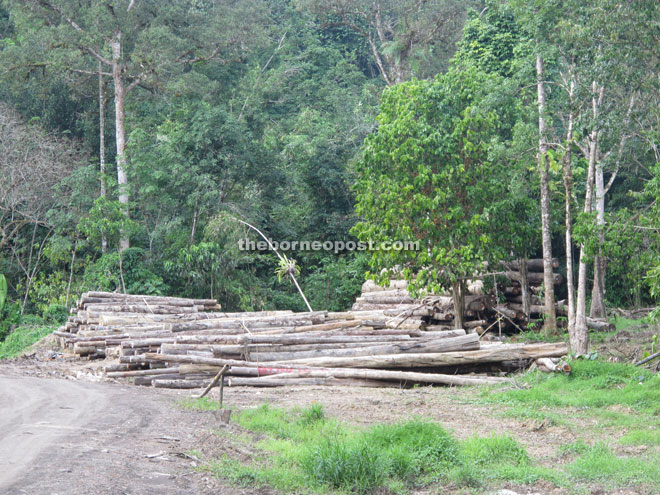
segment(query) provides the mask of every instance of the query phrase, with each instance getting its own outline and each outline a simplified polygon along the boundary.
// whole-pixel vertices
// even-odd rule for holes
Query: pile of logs
[[[568,353],[565,344],[506,344],[499,342],[482,342],[479,334],[469,329],[449,329],[442,325],[428,324],[446,309],[446,299],[433,297],[432,303],[417,304],[409,298],[399,304],[403,283],[395,282],[386,291],[366,281],[361,308],[346,312],[315,312],[295,313],[288,311],[223,313],[213,301],[112,294],[95,292],[84,294],[69,322],[56,333],[62,344],[81,357],[113,359],[104,368],[109,378],[133,377],[135,384],[177,388],[203,388],[226,365],[227,386],[253,386],[266,387],[298,384],[376,386],[397,386],[427,383],[454,385],[490,384],[505,381],[500,370],[526,366],[538,358],[560,357]],[[468,301],[476,313],[485,311],[487,295]]]
[[[485,333],[493,334],[514,333],[529,329],[540,329],[543,324],[542,318],[545,311],[542,298],[543,274],[543,259],[530,259],[525,262],[526,270],[521,270],[521,263],[517,261],[502,264],[502,270],[473,281],[467,284],[468,293],[464,298],[464,328],[469,331],[475,331],[481,335]],[[408,283],[404,280],[391,280],[389,287],[378,286],[372,281],[365,282],[362,287],[362,292],[352,307],[353,311],[373,311],[392,316],[407,317],[407,321],[418,321],[428,330],[447,330],[455,327],[454,322],[455,318],[453,300],[450,294],[435,294],[420,298],[413,298],[408,291]],[[611,330],[613,326],[607,321],[587,319],[589,328],[597,330]],[[567,309],[561,300],[556,306],[557,314],[566,317]],[[565,278],[560,274],[554,274],[554,284],[559,286],[565,283]],[[559,261],[553,258],[553,268],[559,268]],[[528,306],[523,303],[523,297],[528,297]],[[493,287],[487,291],[483,290],[485,286]]]

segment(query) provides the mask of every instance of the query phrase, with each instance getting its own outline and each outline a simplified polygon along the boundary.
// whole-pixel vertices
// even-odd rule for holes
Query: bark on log
[[[395,289],[407,289],[408,285],[408,282],[404,280],[390,280],[389,287],[384,287],[377,285],[373,280],[369,280],[364,282],[361,289],[361,293],[373,292],[377,292],[390,290]]]
[[[543,277],[543,273],[529,272],[528,275],[528,281],[530,285],[538,285],[543,284],[544,280]],[[519,272],[509,271],[505,272],[506,277],[517,282],[520,282],[520,276]],[[556,273],[552,275],[554,276],[553,280],[555,285],[559,285],[563,283],[565,278],[560,274]]]
[[[560,357],[568,353],[567,346],[563,343],[555,344],[505,344],[469,351],[420,354],[398,354],[349,358],[317,358],[294,360],[283,362],[275,362],[271,364],[284,366],[294,364],[318,367],[353,367],[376,368],[424,367],[441,366],[451,366],[467,364],[494,362],[523,359],[535,359],[541,357]]]
[[[327,350],[323,349],[310,351],[288,352],[263,352],[251,353],[247,356],[250,360],[263,362],[297,360],[306,358],[337,357],[351,357],[396,354],[421,353],[432,353],[475,349],[479,349],[479,337],[476,333],[456,337],[431,340],[423,340],[419,339],[409,342],[396,343],[359,348]]]
[[[571,368],[569,364],[563,361],[556,362],[549,358],[538,358],[535,362],[539,370],[543,372],[549,373],[560,372],[568,376],[571,372]]]

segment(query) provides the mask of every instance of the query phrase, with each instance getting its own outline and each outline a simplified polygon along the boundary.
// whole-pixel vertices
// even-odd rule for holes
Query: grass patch
[[[614,323],[617,331],[627,330],[633,327],[638,327],[645,326],[643,320],[638,319],[634,319],[617,316],[610,318],[610,322]]]
[[[184,409],[191,410],[212,411],[221,409],[219,402],[207,396],[201,398],[186,398],[178,401],[179,406]]]
[[[315,404],[305,409],[285,410],[266,405],[242,412],[236,416],[239,425],[258,435],[244,442],[257,450],[252,459],[241,461],[224,456],[209,467],[214,473],[238,485],[269,486],[287,493],[406,493],[416,487],[426,486],[438,482],[450,482],[463,487],[481,486],[495,480],[510,480],[523,483],[532,483],[540,478],[557,479],[556,475],[535,465],[523,447],[510,437],[496,435],[486,438],[472,438],[462,442],[457,440],[439,424],[417,419],[401,423],[376,425],[368,428],[354,429],[331,418],[327,418],[321,406]]]
[[[539,407],[604,408],[610,406],[629,406],[637,411],[652,415],[660,414],[660,378],[649,371],[631,365],[605,362],[598,360],[575,360],[571,362],[572,372],[569,376],[554,374],[549,375],[539,372],[528,373],[525,378],[530,387],[525,389],[507,390],[503,392],[490,392],[482,397],[488,401],[513,405],[524,404],[538,409]]]
[[[631,431],[622,436],[618,441],[621,445],[630,445],[637,446],[641,445],[652,446],[660,446],[660,431],[645,429],[643,430],[637,430]]]
[[[527,486],[544,479],[573,493],[583,493],[594,482],[610,488],[641,486],[651,492],[660,491],[660,449],[653,448],[638,456],[620,457],[605,444],[590,445],[580,440],[559,447],[556,456],[564,460],[546,468],[530,457],[523,445],[507,434],[458,440],[439,424],[419,419],[393,424],[382,424],[364,428],[352,427],[327,416],[319,404],[303,409],[286,410],[266,405],[236,414],[238,424],[247,430],[243,438],[234,434],[231,439],[252,447],[253,451],[249,459],[238,460],[225,457],[210,466],[214,473],[240,485],[270,486],[284,493],[375,493],[404,494],[436,483],[462,490],[484,492],[506,481]],[[613,428],[613,433],[625,428],[630,431],[618,440],[621,445],[660,446],[660,378],[646,370],[629,365],[593,360],[576,360],[571,363],[574,372],[569,376],[530,372],[522,378],[529,388],[511,389],[489,388],[470,396],[476,405],[485,403],[509,406],[506,415],[571,427],[572,418],[587,418],[587,424]],[[191,406],[203,408],[208,406],[205,402],[191,401]]]
[[[660,460],[657,455],[642,459],[635,457],[618,457],[604,444],[598,443],[586,449],[584,453],[568,466],[567,470],[575,480],[606,483],[609,487],[620,487],[643,483],[660,489]]]
[[[4,341],[0,342],[0,359],[8,359],[18,356],[35,343],[44,337],[52,333],[57,328],[53,326],[26,326],[18,326],[13,332],[8,335]]]

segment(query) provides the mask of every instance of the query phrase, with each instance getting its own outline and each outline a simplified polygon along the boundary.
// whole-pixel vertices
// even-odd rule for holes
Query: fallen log
[[[554,343],[552,344],[503,344],[492,346],[484,345],[482,349],[456,352],[429,353],[419,354],[396,354],[372,356],[311,358],[305,359],[272,362],[271,364],[279,366],[302,365],[317,367],[387,368],[418,367],[450,366],[524,359],[535,359],[541,357],[560,357],[568,353],[568,349],[565,343]]]
[[[386,355],[351,358],[316,358],[282,362],[271,362],[269,366],[294,369],[319,367],[382,368],[452,366],[466,364],[473,364],[526,359],[536,359],[540,357],[560,357],[568,353],[568,348],[565,343],[547,343],[545,344],[482,344],[482,349],[469,351],[421,354]],[[258,367],[260,363],[255,363],[236,360],[180,355],[164,355],[152,353],[147,353],[142,356],[144,362],[173,362],[193,364],[204,364],[216,366],[223,366],[227,363],[231,366],[251,366]]]
[[[142,376],[159,375],[166,374],[179,373],[179,367],[170,367],[168,368],[164,368],[141,370],[119,371],[106,371],[106,376],[109,378],[120,378]]]
[[[535,362],[537,367],[540,371],[548,373],[553,373],[560,372],[568,376],[571,372],[571,368],[569,364],[563,361],[557,362],[550,358],[539,358],[535,360]]]
[[[248,359],[263,362],[297,360],[305,358],[344,357],[352,357],[394,354],[447,352],[458,350],[479,349],[479,337],[476,333],[456,337],[431,340],[424,340],[418,339],[408,342],[395,343],[357,348],[328,350],[324,349],[292,352],[264,352],[248,353]]]
[[[528,282],[531,286],[533,284],[538,285],[542,284],[544,280],[544,274],[536,272],[530,272],[527,274]],[[515,271],[508,271],[504,273],[506,277],[517,282],[521,282],[520,272]],[[555,285],[561,285],[564,281],[564,277],[558,273],[554,273],[553,276],[553,280]]]
[[[463,375],[454,375],[431,373],[369,369],[342,368],[318,369],[306,367],[276,368],[255,367],[251,369],[260,370],[261,375],[253,376],[263,376],[267,374],[281,373],[292,374],[296,376],[346,378],[378,380],[389,380],[401,382],[424,383],[450,385],[490,385],[509,382],[508,378],[498,377]],[[221,365],[209,366],[208,371],[218,370]],[[233,366],[230,372],[235,373],[238,368]],[[251,368],[238,367],[244,371]],[[199,370],[199,367],[195,367],[190,370]],[[184,369],[186,365],[182,365],[179,370]]]

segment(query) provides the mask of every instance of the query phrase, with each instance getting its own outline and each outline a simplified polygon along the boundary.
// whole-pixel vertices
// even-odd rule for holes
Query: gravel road
[[[118,384],[23,376],[0,369],[0,492],[4,495],[25,494],[36,495],[91,494],[95,495],[190,494],[207,493],[207,487],[199,486],[202,479],[193,469],[195,462],[185,454],[195,447],[201,433],[208,432],[208,416],[180,409],[174,403],[175,396],[164,395],[157,390]]]

